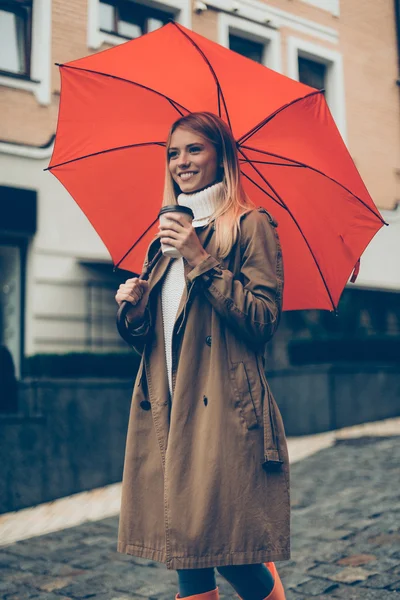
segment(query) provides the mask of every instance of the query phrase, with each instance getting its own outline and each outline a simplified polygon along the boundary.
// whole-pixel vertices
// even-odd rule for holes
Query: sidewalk
[[[291,468],[292,527],[292,558],[277,564],[286,592],[287,600],[306,598],[345,598],[349,600],[400,600],[400,501],[399,494],[400,468],[400,417],[306,437],[288,439]],[[174,571],[167,571],[165,565],[116,553],[116,545],[120,499],[120,483],[0,516],[0,598],[7,600],[65,600],[75,598],[93,598],[97,600],[126,600],[134,598],[156,598],[160,600],[174,600],[177,588],[177,577]],[[231,586],[216,572],[221,598],[237,598]]]

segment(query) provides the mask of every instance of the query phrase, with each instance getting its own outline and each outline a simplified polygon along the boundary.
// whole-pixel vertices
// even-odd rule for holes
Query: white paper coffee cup
[[[191,223],[194,217],[193,211],[188,207],[173,204],[162,207],[159,213],[159,224],[167,227],[169,223],[168,218],[168,214],[172,212],[180,214]],[[161,243],[161,248],[163,255],[170,257],[178,258],[183,256],[178,249],[171,245]]]

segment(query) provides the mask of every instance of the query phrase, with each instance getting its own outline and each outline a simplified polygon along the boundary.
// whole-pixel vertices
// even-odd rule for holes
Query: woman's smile
[[[179,173],[179,177],[184,181],[188,181],[188,180],[193,178],[197,173],[193,171],[189,171],[185,172]]]

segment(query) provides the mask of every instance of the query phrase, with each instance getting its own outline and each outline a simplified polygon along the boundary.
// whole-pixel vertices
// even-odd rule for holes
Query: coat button
[[[151,406],[151,403],[147,400],[145,400],[140,402],[140,405],[143,410],[150,410]]]
[[[208,346],[211,346],[212,341],[212,337],[211,336],[207,336],[206,338],[206,342]]]

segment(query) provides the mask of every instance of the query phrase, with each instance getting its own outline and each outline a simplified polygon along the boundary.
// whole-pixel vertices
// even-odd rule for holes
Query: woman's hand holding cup
[[[208,256],[202,245],[192,224],[193,217],[183,212],[184,208],[174,205],[163,207],[160,217],[159,231],[156,235],[161,241],[163,253],[169,256],[173,256],[177,257],[182,256],[186,259],[189,265],[193,268]]]
[[[124,284],[120,285],[117,293],[115,299],[119,306],[124,300],[132,304],[132,308],[129,309],[126,315],[127,321],[135,326],[139,326],[143,320],[145,311],[148,301],[150,290],[148,281],[137,278],[128,279]]]

